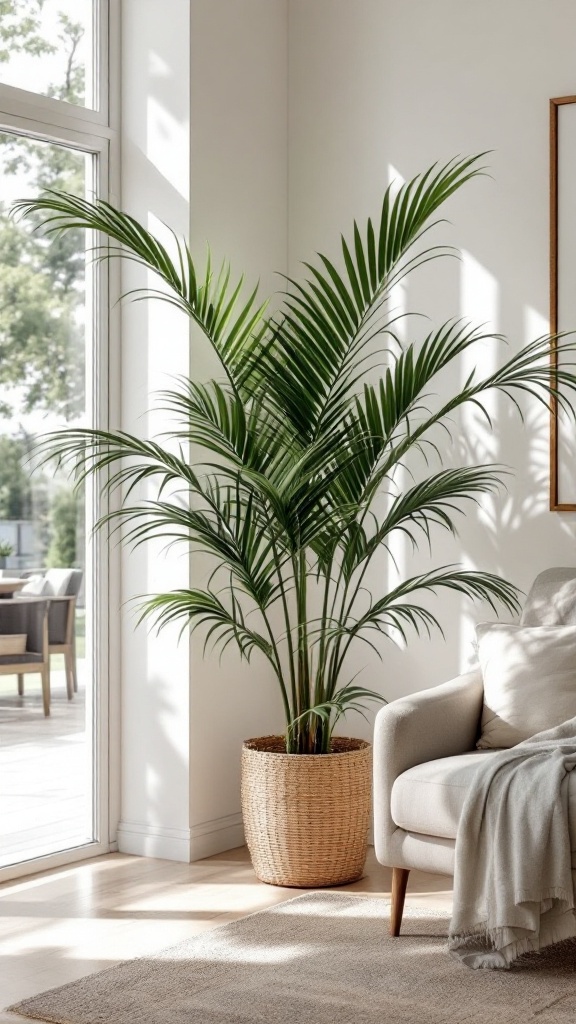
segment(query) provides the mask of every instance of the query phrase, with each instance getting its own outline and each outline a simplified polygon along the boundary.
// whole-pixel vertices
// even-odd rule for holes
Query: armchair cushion
[[[460,817],[467,792],[474,783],[474,776],[480,764],[496,754],[497,750],[483,751],[478,750],[432,761],[412,767],[397,778],[392,788],[391,803],[392,816],[396,825],[409,832],[455,840]],[[569,774],[568,798],[572,849],[576,852],[576,772]]]
[[[576,715],[576,626],[542,626],[529,628],[497,623],[484,623],[477,627],[479,661],[482,670],[484,689],[484,700],[481,735],[477,745],[481,749],[509,748],[543,730],[555,727]]]

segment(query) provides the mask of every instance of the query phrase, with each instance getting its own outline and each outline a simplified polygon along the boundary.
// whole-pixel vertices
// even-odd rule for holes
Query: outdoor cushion
[[[45,579],[45,589],[44,593],[51,596],[65,596],[68,592],[68,586],[73,574],[73,569],[64,568],[62,569],[50,569],[46,572]]]
[[[524,627],[509,624],[483,623],[476,627],[478,642],[478,656],[483,677],[484,697],[479,748],[509,748],[541,731],[555,727],[576,716],[576,625]]]
[[[27,652],[22,654],[4,655],[0,655],[0,665],[13,665],[31,663],[42,663],[43,657],[41,653]]]
[[[43,575],[33,575],[28,578],[26,583],[19,592],[18,596],[30,596],[32,595],[41,596],[47,593],[47,586],[45,578]]]
[[[455,840],[465,797],[480,764],[498,752],[494,750],[477,750],[428,762],[411,768],[399,776],[394,782],[391,797],[391,814],[396,825],[409,832]],[[569,811],[572,849],[576,852],[576,771],[569,774]]]

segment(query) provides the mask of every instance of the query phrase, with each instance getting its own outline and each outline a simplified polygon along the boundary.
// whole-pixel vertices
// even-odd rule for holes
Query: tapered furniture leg
[[[44,714],[47,718],[50,714],[50,676],[49,663],[46,663],[42,668],[41,672],[42,684],[42,694]]]
[[[74,695],[74,674],[71,649],[67,649],[64,654],[67,695],[68,700],[72,700]]]
[[[18,695],[23,697],[24,693],[24,675],[22,674],[18,674]]]
[[[75,638],[73,633],[72,637],[71,654],[71,669],[72,673],[73,685],[73,692],[78,693],[77,665],[76,660],[76,651]]]
[[[390,925],[390,935],[394,937],[399,937],[402,921],[405,897],[409,873],[409,869],[393,868],[392,879],[392,895]]]

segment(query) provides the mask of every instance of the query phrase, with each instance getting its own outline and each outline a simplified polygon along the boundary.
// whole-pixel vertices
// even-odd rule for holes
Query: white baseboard
[[[245,842],[242,817],[241,812],[233,814],[195,825],[191,828],[190,859],[194,861],[242,846]]]
[[[118,827],[117,838],[119,852],[140,856],[158,858],[186,862],[190,862],[190,829],[177,829],[160,826],[155,826],[142,823],[121,821]]]
[[[133,822],[120,822],[117,833],[118,852],[141,856],[165,859],[188,863],[244,845],[244,836],[241,813],[237,813],[197,824],[189,829],[178,829]]]

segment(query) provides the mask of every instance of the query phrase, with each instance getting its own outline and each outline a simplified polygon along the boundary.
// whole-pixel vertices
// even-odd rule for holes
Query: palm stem
[[[292,716],[288,694],[283,674],[281,661],[274,633],[269,619],[264,609],[260,608],[265,624],[268,635],[270,640],[271,648],[274,654],[273,666],[275,670],[278,681],[280,687],[285,717],[287,723],[291,722]]]
[[[301,715],[311,706],[310,671],[307,621],[307,577],[306,552],[304,547],[300,546],[293,558],[293,568],[296,591],[297,621],[297,661],[298,695],[297,716]],[[309,723],[303,722],[298,727],[297,737],[298,753],[312,753],[312,737]]]
[[[328,610],[334,558],[333,553],[329,559],[324,572],[325,580],[321,619],[319,648],[317,669],[314,696],[314,704],[320,704],[324,702],[326,698],[325,683],[325,662],[327,643],[327,635],[329,624]]]
[[[287,651],[287,658],[292,700],[292,704],[287,713],[286,726],[297,716],[298,699],[296,674],[294,664],[294,654],[292,638],[292,626],[281,562],[279,555],[275,538],[272,530],[272,547],[274,559],[276,576],[280,592],[285,626]]]

